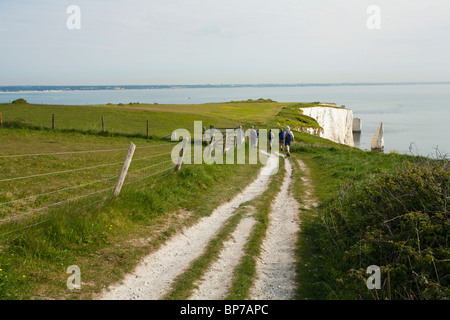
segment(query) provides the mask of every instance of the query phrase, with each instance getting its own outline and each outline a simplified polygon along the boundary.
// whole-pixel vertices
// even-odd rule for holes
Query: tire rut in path
[[[189,299],[194,300],[221,300],[225,299],[232,284],[234,269],[237,267],[244,252],[244,248],[248,238],[256,221],[253,217],[243,217],[228,241],[226,241],[223,248],[220,253],[218,260],[215,261],[199,283],[198,288],[193,293]]]
[[[272,155],[266,164],[261,170],[257,178],[240,193],[231,200],[215,209],[210,216],[203,218],[193,226],[175,235],[170,239],[158,250],[145,257],[132,273],[126,275],[123,281],[111,286],[96,299],[115,300],[154,300],[161,299],[170,289],[175,278],[186,270],[194,260],[200,256],[211,239],[241,204],[252,200],[263,193],[267,188],[272,172],[278,168],[278,158]]]
[[[262,244],[260,257],[257,260],[256,270],[257,276],[253,286],[250,292],[250,299],[263,300],[288,300],[294,297],[296,287],[295,278],[296,259],[295,254],[297,235],[300,228],[299,210],[300,206],[289,190],[292,183],[292,165],[287,157],[285,163],[286,172],[285,177],[279,192],[272,204],[269,219],[269,224],[265,238]]]

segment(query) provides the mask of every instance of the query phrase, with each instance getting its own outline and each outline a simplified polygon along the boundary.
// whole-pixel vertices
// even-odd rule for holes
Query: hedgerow
[[[377,173],[357,184],[343,186],[339,196],[327,205],[320,216],[325,236],[322,241],[323,250],[329,256],[323,259],[329,266],[329,276],[336,281],[330,286],[335,293],[341,291],[338,295],[356,298],[403,299],[450,299],[450,252],[448,246],[448,239],[450,228],[449,211],[447,205],[449,198],[450,173],[448,160],[418,159],[401,168],[397,168],[393,173]],[[371,265],[378,265],[381,270],[382,286],[380,290],[368,290],[365,282],[368,277],[366,268]]]

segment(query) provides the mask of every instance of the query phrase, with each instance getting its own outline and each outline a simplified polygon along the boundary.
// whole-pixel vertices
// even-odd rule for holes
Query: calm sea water
[[[76,105],[138,102],[142,103],[177,104],[191,104],[264,98],[268,98],[281,102],[333,102],[353,110],[354,116],[362,119],[362,132],[359,138],[355,136],[355,146],[364,149],[370,149],[370,141],[380,121],[384,124],[385,153],[395,150],[401,153],[409,153],[411,147],[414,154],[434,156],[436,147],[442,153],[450,153],[450,84],[421,84],[419,85],[375,85],[280,87],[199,88],[148,89],[134,90],[106,90],[0,93],[0,102],[9,102],[18,98],[23,98],[31,103],[44,104],[65,104]]]

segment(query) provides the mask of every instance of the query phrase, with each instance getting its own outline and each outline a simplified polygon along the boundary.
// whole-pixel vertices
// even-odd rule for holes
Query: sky
[[[450,81],[450,1],[444,0],[229,0],[1,0],[0,5],[0,85],[94,85],[211,84],[311,83]],[[68,29],[67,20],[72,21],[72,15],[66,11],[71,4],[80,7],[79,29]],[[367,9],[372,5],[379,7],[379,16]],[[379,29],[368,28],[368,20],[370,26],[379,21]]]

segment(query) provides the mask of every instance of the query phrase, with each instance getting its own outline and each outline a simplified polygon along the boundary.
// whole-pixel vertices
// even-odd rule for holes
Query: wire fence
[[[15,168],[11,173],[24,172],[31,169],[40,170],[47,170],[52,166],[58,166],[58,156],[69,156],[69,163],[72,168],[63,170],[53,170],[49,172],[40,172],[6,177],[0,180],[0,237],[33,227],[54,219],[56,215],[50,214],[58,208],[71,205],[77,202],[77,208],[84,208],[101,203],[108,199],[113,197],[113,192],[122,169],[124,153],[129,148],[118,148],[114,149],[70,151],[44,153],[0,155],[0,174],[5,174],[6,168],[17,166],[17,162],[13,164],[7,162],[17,159],[21,159],[20,163],[27,169]],[[133,158],[123,187],[133,185],[139,188],[149,185],[148,181],[154,181],[165,177],[173,171],[174,165],[171,159],[171,152],[163,147],[174,146],[173,142],[136,147],[136,157]],[[118,153],[108,158],[122,158],[122,161],[95,164],[86,166],[86,162],[103,162],[105,158],[102,153]],[[48,167],[40,168],[36,165],[36,161],[41,162],[50,161],[42,157],[51,157],[53,162]],[[68,165],[66,158],[63,165]],[[89,155],[89,158],[79,158]],[[32,192],[38,190],[42,192]]]
[[[30,154],[8,155],[0,155],[0,158],[8,158],[29,157],[43,156],[62,155],[78,154],[93,153],[109,152],[122,151],[126,151],[129,149],[127,148],[121,148],[117,149],[112,149],[92,150],[74,151],[64,152],[46,153],[34,154]],[[170,143],[165,143],[165,144],[146,146],[137,147],[136,149],[143,149],[159,147],[163,146],[174,145]]]

